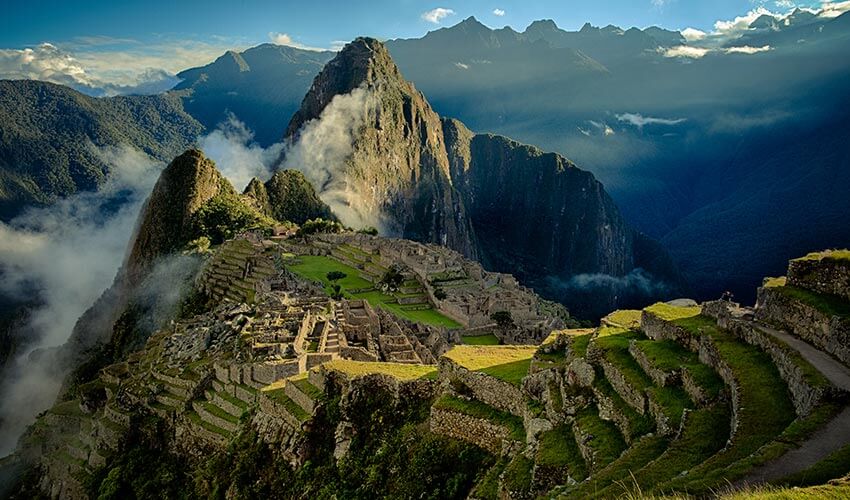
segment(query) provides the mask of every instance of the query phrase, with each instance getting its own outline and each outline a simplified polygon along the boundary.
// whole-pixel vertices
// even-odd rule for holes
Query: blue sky
[[[259,0],[94,0],[84,1],[32,0],[5,0],[0,21],[0,78],[38,78],[83,87],[119,86],[105,92],[118,93],[140,83],[161,79],[163,88],[169,85],[168,76],[188,67],[206,64],[228,49],[240,50],[260,43],[271,42],[314,48],[332,48],[363,34],[381,39],[417,37],[442,26],[450,26],[472,15],[491,28],[509,25],[520,32],[535,19],[551,18],[563,29],[576,30],[586,22],[599,26],[613,24],[626,28],[656,25],[672,29],[695,28],[709,33],[719,21],[730,21],[762,7],[781,14],[795,7],[821,7],[823,3],[850,8],[850,0],[624,0],[554,0],[542,1],[472,0],[468,1],[418,0],[327,1]]]

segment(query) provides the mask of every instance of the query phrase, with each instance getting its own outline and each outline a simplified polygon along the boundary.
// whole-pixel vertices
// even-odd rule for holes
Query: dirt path
[[[847,406],[829,422],[815,433],[798,448],[790,451],[778,458],[753,469],[748,476],[737,482],[736,486],[772,481],[802,470],[818,462],[834,451],[850,443],[850,406]],[[784,342],[796,350],[831,382],[837,387],[850,391],[850,369],[827,354],[804,341],[787,333],[754,322],[754,326],[766,333]]]

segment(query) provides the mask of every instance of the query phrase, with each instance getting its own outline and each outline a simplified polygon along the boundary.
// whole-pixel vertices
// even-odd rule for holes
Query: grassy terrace
[[[328,369],[336,370],[349,376],[354,377],[372,374],[383,374],[392,376],[400,380],[436,379],[438,374],[437,367],[433,365],[419,365],[399,363],[381,362],[364,362],[339,359],[322,364]]]
[[[602,469],[620,456],[627,446],[620,432],[613,423],[601,419],[598,415],[595,407],[589,407],[576,415],[575,424],[585,435],[589,434],[593,437],[586,443],[594,452],[596,462],[590,467],[595,470]]]
[[[673,423],[674,427],[679,425],[685,408],[693,408],[693,405],[687,393],[681,387],[650,387],[647,392],[650,399],[659,404],[664,415]]]
[[[821,294],[804,289],[792,286],[775,286],[773,289],[793,299],[797,300],[810,306],[829,316],[838,316],[844,318],[850,318],[850,302],[836,296],[825,294]]]
[[[642,311],[638,310],[618,310],[611,313],[603,319],[603,323],[607,323],[616,326],[627,328],[639,328],[640,324]]]
[[[850,484],[843,483],[835,486],[827,485],[823,485],[806,488],[799,488],[789,489],[766,487],[760,487],[756,489],[726,494],[719,497],[722,500],[806,500],[843,499],[850,498]]]
[[[572,488],[562,489],[558,492],[563,499],[576,498],[589,498],[602,489],[613,484],[630,482],[633,473],[662,454],[667,447],[668,439],[658,436],[646,436],[634,444],[622,455],[616,460],[590,477],[587,482],[580,483]]]
[[[466,335],[461,337],[463,343],[469,345],[500,345],[500,339],[491,333],[490,334],[480,335]]]
[[[642,369],[628,351],[630,341],[643,338],[641,333],[621,328],[608,328],[602,327],[599,335],[594,341],[595,345],[604,351],[606,360],[620,370],[627,383],[635,389],[642,392],[652,385],[652,381]]]
[[[201,402],[201,406],[209,413],[217,417],[235,424],[238,424],[239,418],[232,415],[228,413],[211,402]]]
[[[305,411],[296,403],[286,395],[283,388],[278,388],[280,389],[262,390],[266,395],[276,402],[282,405],[286,411],[296,418],[300,422],[304,422],[309,419],[310,415]]]
[[[850,250],[846,249],[836,249],[834,250],[828,250],[810,253],[805,256],[795,259],[799,261],[806,260],[831,260],[850,261]]]
[[[664,371],[687,369],[697,385],[713,398],[725,387],[723,381],[712,368],[700,362],[697,354],[689,351],[673,341],[667,340],[654,341],[650,340],[637,340],[635,343],[637,348],[644,353],[652,365]]]
[[[539,444],[535,460],[538,465],[552,467],[566,467],[574,479],[579,480],[587,476],[587,467],[575,440],[571,427],[565,424],[543,433],[539,437]]]
[[[602,373],[598,373],[594,383],[595,387],[603,394],[609,398],[614,402],[614,406],[627,417],[629,424],[630,434],[629,438],[636,438],[653,430],[655,424],[653,420],[645,415],[641,415],[625,402],[619,394],[614,389]]]
[[[670,487],[704,488],[712,486],[709,473],[725,467],[748,456],[783,432],[793,419],[795,412],[786,386],[771,359],[766,353],[741,341],[729,333],[718,328],[712,319],[702,316],[693,316],[676,320],[676,324],[691,332],[710,337],[724,362],[728,364],[739,387],[738,425],[733,444],[692,470],[690,476],[671,482]]]
[[[666,321],[672,321],[684,319],[696,316],[701,313],[701,307],[699,306],[680,307],[676,306],[672,306],[665,303],[657,303],[644,309],[645,310]]]
[[[374,290],[352,294],[351,290],[372,289],[374,285],[366,279],[362,278],[359,270],[326,256],[312,256],[306,255],[298,257],[297,262],[287,265],[290,270],[312,281],[321,282],[329,296],[333,291],[331,281],[327,279],[327,274],[332,271],[345,273],[346,277],[336,282],[340,285],[345,296],[351,298],[365,299],[374,307],[380,307],[392,313],[401,318],[414,322],[449,328],[457,328],[462,327],[459,323],[431,308],[417,310],[397,304],[397,296],[390,295]]]
[[[597,492],[599,497],[613,497],[622,495],[626,490],[639,488],[644,491],[680,474],[681,472],[690,470],[724,447],[729,434],[730,414],[727,407],[716,405],[708,408],[696,410],[689,414],[685,427],[680,437],[672,442],[660,456],[633,473],[629,479],[620,484],[612,484]]]
[[[500,425],[506,428],[510,431],[510,436],[513,440],[525,442],[525,430],[521,418],[506,412],[501,411],[477,400],[467,400],[448,395],[444,395],[435,401],[433,405],[434,408],[456,412],[490,421],[495,424]]]
[[[194,411],[190,411],[185,414],[189,420],[195,424],[211,432],[215,433],[224,437],[228,439],[231,437],[230,433],[226,430],[205,421]]]
[[[533,346],[473,346],[459,345],[447,352],[444,356],[461,366],[471,371],[478,371],[517,386],[521,385],[522,379],[526,376],[537,347]]]

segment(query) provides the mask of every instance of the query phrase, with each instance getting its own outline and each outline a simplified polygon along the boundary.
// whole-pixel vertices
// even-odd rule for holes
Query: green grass
[[[300,376],[290,379],[288,383],[291,383],[311,399],[315,401],[320,399],[324,396],[323,392],[311,383],[308,381],[306,373]]]
[[[573,432],[569,425],[561,425],[549,431],[541,433],[539,437],[539,444],[536,456],[536,463],[541,466],[560,467],[566,467],[574,479],[579,480],[587,476],[587,467],[575,440]]]
[[[805,289],[792,286],[774,287],[773,289],[791,298],[799,301],[808,305],[829,316],[838,316],[842,318],[850,318],[850,302],[834,295],[816,293]]]
[[[623,329],[611,329],[617,332],[606,332],[606,336],[599,336],[594,341],[596,346],[604,351],[605,359],[620,371],[627,383],[636,390],[642,392],[653,384],[652,380],[642,369],[628,351],[630,341],[643,338],[640,333]]]
[[[670,371],[683,369],[687,370],[696,384],[700,387],[712,398],[717,396],[724,386],[723,380],[719,376],[712,368],[700,362],[697,354],[689,351],[672,340],[639,340],[634,343],[638,349],[645,354],[651,365],[663,371]]]
[[[572,341],[571,348],[575,356],[580,357],[586,357],[587,353],[587,349],[589,345],[591,339],[593,335],[591,334],[585,334],[583,335],[575,336]]]
[[[727,407],[716,405],[711,407],[693,411],[688,416],[686,424],[680,437],[672,442],[659,457],[633,473],[632,477],[634,481],[625,481],[621,484],[612,484],[597,492],[599,497],[615,497],[623,494],[627,486],[635,486],[646,491],[650,488],[693,468],[724,447],[729,434],[730,426],[730,414]]]
[[[837,479],[846,475],[850,472],[850,445],[846,445],[830,454],[822,460],[811,466],[801,471],[786,477],[776,482],[780,484],[791,486],[812,486],[825,483],[833,479]]]
[[[787,281],[786,277],[782,276],[782,277],[765,278],[762,286],[766,288],[782,287],[786,286]]]
[[[604,318],[602,322],[606,322],[616,326],[627,328],[639,328],[641,319],[642,311],[638,310],[618,310],[611,313]]]
[[[604,376],[605,375],[598,372],[594,382],[595,387],[604,395],[611,399],[614,405],[619,411],[625,415],[629,422],[629,438],[633,439],[643,435],[653,430],[655,424],[653,420],[647,416],[640,414],[624,401]]]
[[[504,472],[503,479],[503,483],[506,489],[523,497],[531,490],[533,478],[533,470],[534,462],[526,457],[522,454],[517,454],[508,465]]]
[[[466,335],[461,337],[463,343],[469,345],[500,345],[500,339],[491,333],[492,334],[480,335]]]
[[[309,414],[290,398],[285,393],[283,388],[278,389],[263,391],[270,398],[283,406],[287,412],[296,418],[299,422],[304,422],[310,418]]]
[[[217,391],[213,391],[217,396],[235,406],[243,410],[243,411],[248,408],[248,404],[245,402],[233,396],[228,393],[223,391],[219,392]]]
[[[722,500],[836,500],[850,498],[850,485],[846,484],[838,485],[823,485],[804,488],[779,488],[766,486],[762,486],[748,490],[726,494],[719,497]]]
[[[336,282],[342,288],[344,295],[350,298],[366,299],[372,307],[380,307],[392,313],[401,318],[418,323],[449,328],[460,328],[461,324],[431,308],[423,310],[407,310],[395,302],[397,297],[375,290],[359,293],[350,293],[351,290],[373,288],[373,284],[362,277],[359,270],[326,256],[315,256],[305,255],[299,257],[297,262],[288,266],[289,270],[312,281],[322,282],[329,296],[332,292],[332,282],[327,279],[327,274],[332,271],[337,271],[345,273],[346,277]]]
[[[204,401],[201,404],[204,409],[209,413],[223,420],[230,422],[234,424],[238,424],[239,418],[232,415],[228,413],[222,409],[216,406],[211,402]]]
[[[517,386],[521,386],[521,381],[527,374],[533,357],[537,348],[533,346],[475,346],[459,345],[447,352],[444,356],[470,371],[478,371]]]
[[[652,435],[642,438],[631,446],[621,457],[591,476],[589,480],[573,487],[561,490],[558,498],[568,499],[573,498],[588,498],[601,489],[619,482],[629,482],[633,473],[662,454],[667,448],[669,441],[664,437]]]
[[[693,408],[693,404],[688,395],[681,387],[652,387],[648,389],[648,394],[651,399],[659,404],[663,413],[669,420],[673,427],[677,427],[681,421],[682,415],[686,408]]]
[[[79,400],[71,400],[56,404],[49,411],[57,415],[68,416],[81,417],[85,416],[84,412],[81,409]]]
[[[220,435],[228,439],[232,436],[228,431],[203,420],[195,411],[190,411],[185,414],[192,422],[199,426],[200,426],[209,431]]]
[[[498,500],[499,496],[499,479],[507,464],[507,460],[503,457],[491,467],[480,481],[475,488],[472,497],[484,500]]]
[[[478,418],[484,419],[507,428],[510,432],[511,438],[517,441],[525,442],[525,430],[521,418],[506,412],[501,411],[477,400],[468,400],[459,398],[449,395],[445,395],[434,402],[433,407],[439,409],[453,411]]]
[[[795,412],[786,386],[771,359],[766,353],[741,341],[729,333],[718,328],[712,319],[702,316],[695,316],[675,321],[676,324],[694,333],[700,333],[711,338],[721,357],[730,367],[739,386],[738,426],[733,444],[692,470],[689,477],[670,482],[670,487],[677,490],[684,487],[691,491],[701,491],[716,486],[716,481],[722,480],[722,476],[710,474],[750,455],[780,434],[793,421]]]
[[[428,379],[433,380],[437,378],[438,374],[437,367],[433,365],[422,365],[401,363],[381,362],[364,362],[342,359],[338,359],[322,364],[325,368],[338,371],[352,377],[362,376],[372,374],[383,374],[392,376],[400,380],[405,380]]]
[[[845,261],[850,260],[850,250],[846,249],[837,249],[833,250],[827,250],[819,252],[814,252],[807,254],[807,255],[793,260],[797,261],[808,260],[838,260]]]
[[[687,318],[699,315],[702,307],[698,306],[679,307],[669,305],[665,303],[657,303],[644,309],[645,310],[664,320],[671,321]]]
[[[591,469],[598,470],[603,468],[620,456],[627,446],[620,432],[613,423],[601,419],[598,415],[595,407],[589,407],[577,414],[574,425],[585,435],[589,434],[594,436],[585,444],[594,451],[595,463],[591,465]]]

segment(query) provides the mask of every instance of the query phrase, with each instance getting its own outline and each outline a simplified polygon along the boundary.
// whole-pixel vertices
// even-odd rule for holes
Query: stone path
[[[753,469],[747,477],[738,482],[736,486],[772,481],[805,469],[821,460],[836,450],[850,443],[850,406],[847,406],[829,422],[815,433],[798,448],[790,451],[778,458]],[[777,330],[758,323],[752,323],[756,328],[784,342],[796,350],[833,384],[842,389],[850,391],[850,369],[827,354],[804,341],[785,332]]]

